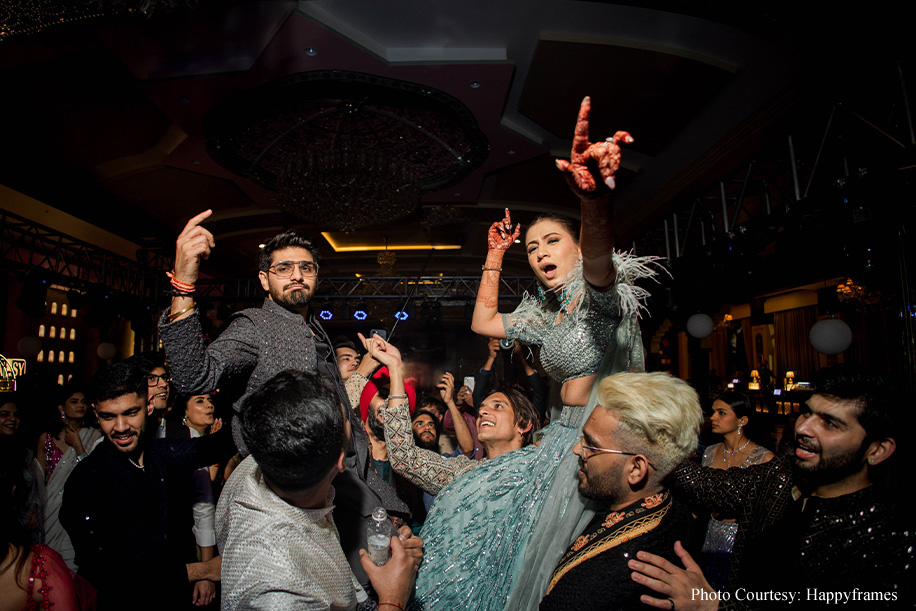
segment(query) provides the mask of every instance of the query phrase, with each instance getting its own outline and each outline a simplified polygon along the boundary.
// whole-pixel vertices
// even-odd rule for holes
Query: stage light
[[[366,319],[368,315],[365,311],[361,309],[356,309],[353,314],[354,318],[361,321]]]
[[[327,321],[332,319],[333,317],[333,313],[328,309],[322,309],[319,315],[322,320]]]
[[[397,319],[402,321],[408,319],[408,313],[404,311],[398,311],[394,314]]]

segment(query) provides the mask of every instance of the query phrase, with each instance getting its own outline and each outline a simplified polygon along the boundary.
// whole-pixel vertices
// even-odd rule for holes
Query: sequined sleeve
[[[522,320],[517,311],[510,314],[502,314],[502,321],[507,340],[512,341],[519,341],[531,344],[540,345],[542,342],[542,334],[536,332],[540,325],[536,325],[532,320],[526,320],[524,323],[520,322]],[[536,314],[532,313],[527,316],[533,316]]]
[[[227,376],[248,375],[258,361],[258,332],[252,320],[241,313],[234,315],[218,338],[207,346],[205,340],[198,313],[170,323],[167,309],[159,323],[160,335],[170,367],[173,381],[180,394],[186,395],[213,391]]]
[[[701,507],[711,512],[741,515],[744,509],[760,496],[761,488],[781,485],[791,487],[791,470],[787,457],[783,455],[767,463],[756,465],[746,468],[735,467],[725,470],[699,466],[694,461],[686,461],[680,464],[672,475],[675,487],[692,505]]]
[[[401,400],[392,405],[386,405],[381,408],[385,426],[385,434],[390,463],[395,471],[431,495],[436,495],[443,488],[460,475],[472,469],[480,463],[462,455],[455,457],[444,457],[434,452],[417,447],[412,433],[407,401]]]

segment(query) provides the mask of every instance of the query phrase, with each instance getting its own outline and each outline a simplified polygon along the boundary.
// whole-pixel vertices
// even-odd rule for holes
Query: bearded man
[[[711,589],[697,564],[681,546],[676,550],[685,568],[651,554],[642,554],[630,562],[634,580],[661,593],[663,598],[646,597],[646,603],[664,609],[715,609],[725,603],[731,608],[780,608],[799,601],[804,608],[853,603],[854,608],[892,608],[912,603],[912,568],[914,564],[914,533],[911,519],[875,483],[875,471],[894,454],[898,432],[903,424],[901,409],[905,403],[888,390],[885,380],[858,367],[838,366],[819,371],[812,381],[814,391],[794,425],[795,439],[773,461],[743,469],[716,470],[685,462],[676,471],[675,488],[706,511],[729,512],[738,517],[730,588],[718,593]]]
[[[316,373],[331,382],[351,421],[352,433],[346,455],[346,467],[334,480],[337,497],[335,517],[342,545],[351,567],[362,585],[369,586],[368,578],[360,563],[358,549],[366,547],[366,523],[374,508],[382,506],[396,516],[408,516],[407,507],[370,466],[367,439],[358,416],[351,409],[328,337],[308,305],[318,285],[319,251],[307,236],[292,229],[275,236],[260,249],[258,278],[267,296],[261,308],[246,309],[233,315],[218,338],[206,346],[193,298],[201,262],[208,257],[215,246],[213,235],[200,224],[213,213],[208,210],[190,219],[176,242],[175,270],[172,275],[173,295],[171,307],[160,320],[160,334],[172,372],[172,380],[180,395],[192,395],[212,392],[223,382],[225,392],[239,395],[233,406],[236,415],[241,414],[246,398],[276,374],[286,370]],[[240,418],[233,418],[233,439],[244,457],[249,453],[241,433]]]
[[[583,427],[581,440],[572,449],[579,458],[579,493],[604,505],[559,561],[551,577],[546,595],[540,603],[540,611],[591,611],[597,609],[642,609],[640,596],[652,592],[631,580],[627,560],[639,550],[648,550],[673,558],[674,542],[686,537],[692,521],[687,507],[675,499],[663,483],[666,476],[696,449],[702,413],[696,393],[688,384],[666,373],[625,373],[608,376],[599,383],[598,403]]]

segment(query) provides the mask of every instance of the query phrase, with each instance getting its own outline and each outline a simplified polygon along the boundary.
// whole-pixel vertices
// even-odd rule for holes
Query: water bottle
[[[378,566],[384,565],[390,558],[391,552],[390,548],[391,524],[386,511],[383,507],[376,507],[373,511],[367,526],[367,532],[368,552],[371,560]]]

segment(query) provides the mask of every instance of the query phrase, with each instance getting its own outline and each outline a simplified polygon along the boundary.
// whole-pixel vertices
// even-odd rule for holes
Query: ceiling
[[[592,137],[597,140],[625,128],[637,141],[625,149],[613,208],[619,244],[665,255],[662,221],[671,221],[668,248],[692,254],[743,224],[765,234],[785,230],[785,223],[760,223],[768,196],[773,214],[787,212],[794,203],[787,136],[792,134],[803,190],[812,176],[810,194],[829,193],[845,165],[897,172],[911,157],[903,83],[913,62],[901,18],[892,7],[853,15],[806,12],[791,3],[595,2],[562,0],[426,1],[313,0],[216,3],[153,12],[150,18],[126,13],[82,19],[26,35],[0,26],[0,72],[4,121],[0,183],[149,249],[168,253],[187,218],[209,207],[217,248],[206,268],[216,276],[253,277],[258,244],[285,226],[299,224],[315,235],[330,228],[302,222],[279,211],[278,193],[254,173],[240,170],[216,155],[206,118],[214,107],[314,71],[350,71],[414,84],[457,100],[471,115],[487,144],[480,163],[457,181],[423,193],[419,211],[409,218],[335,237],[339,243],[382,245],[445,243],[459,247],[433,255],[426,274],[473,275],[484,257],[486,228],[507,206],[522,223],[547,210],[577,214],[577,204],[553,166],[553,157],[568,155],[578,104],[584,95],[592,96]],[[322,275],[374,274],[377,252],[337,252],[321,238]],[[426,250],[398,250],[395,274],[416,274],[427,257]],[[21,1],[2,0],[7,25],[25,22]],[[525,255],[519,247],[506,260],[507,273],[526,274]],[[773,251],[772,234],[754,246],[753,255]],[[734,215],[723,222],[721,192]],[[822,202],[808,207],[823,217],[831,208]],[[899,210],[874,211],[875,218],[893,219]],[[784,274],[773,274],[772,288],[787,281]],[[841,106],[823,139],[834,104]],[[812,273],[837,273],[812,265]],[[270,94],[259,98],[270,109]]]

